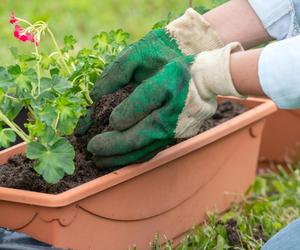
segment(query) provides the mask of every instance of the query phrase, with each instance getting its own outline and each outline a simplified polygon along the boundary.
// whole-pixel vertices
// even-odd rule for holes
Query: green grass
[[[289,172],[278,166],[278,173],[274,173],[270,172],[262,176],[258,177],[253,185],[249,190],[247,196],[242,203],[233,205],[231,209],[225,214],[220,216],[211,213],[205,225],[199,226],[193,229],[178,247],[172,247],[171,243],[166,246],[164,250],[221,250],[225,249],[238,250],[257,250],[261,248],[265,241],[269,239],[275,234],[289,223],[300,216],[300,166],[299,164],[293,168],[289,168]],[[152,250],[162,250],[159,246],[154,244]]]
[[[188,6],[188,0],[167,0],[169,1],[161,0],[144,1],[138,0],[87,0],[83,1],[73,0],[48,1],[32,0],[23,1],[17,0],[2,0],[0,7],[0,25],[1,29],[0,36],[1,43],[0,50],[0,65],[10,63],[12,59],[9,55],[8,48],[15,45],[25,51],[30,51],[30,44],[22,44],[14,39],[12,35],[13,27],[8,23],[10,12],[14,8],[16,16],[24,18],[31,21],[43,20],[49,23],[60,43],[62,43],[64,36],[70,34],[74,35],[78,41],[77,49],[89,46],[90,38],[101,31],[109,31],[113,29],[122,28],[131,34],[131,42],[140,38],[150,30],[154,23],[164,18],[171,12],[176,16],[184,11]],[[207,7],[211,7],[217,4],[219,0],[194,0],[194,6],[203,5]],[[40,45],[47,48],[50,44],[46,38]]]

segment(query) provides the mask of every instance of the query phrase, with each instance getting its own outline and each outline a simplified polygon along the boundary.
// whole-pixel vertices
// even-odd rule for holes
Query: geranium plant
[[[22,42],[28,42],[33,48],[33,53],[28,55],[21,54],[17,48],[9,49],[17,62],[13,65],[0,67],[0,147],[8,147],[15,141],[17,136],[23,139],[27,144],[26,157],[35,161],[34,168],[48,183],[57,183],[66,174],[72,174],[75,168],[74,163],[75,152],[72,146],[65,136],[72,135],[80,117],[86,113],[86,107],[93,103],[89,95],[89,91],[105,67],[125,46],[129,35],[121,30],[112,31],[108,33],[103,32],[93,37],[93,48],[83,48],[75,56],[71,53],[76,43],[76,39],[72,36],[64,36],[64,46],[60,48],[53,33],[46,22],[40,21],[33,23],[15,16],[12,11],[9,22],[14,26],[14,37]],[[28,120],[25,125],[27,131],[23,130],[13,121],[23,109],[28,112]],[[43,38],[52,39],[54,50],[50,55],[40,51],[40,43]]]

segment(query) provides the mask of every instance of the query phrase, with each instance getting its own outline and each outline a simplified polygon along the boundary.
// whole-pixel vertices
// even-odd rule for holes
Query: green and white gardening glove
[[[223,47],[223,44],[217,34],[197,11],[191,8],[185,12],[185,14],[172,22],[164,29],[160,29],[152,31],[146,35],[143,39],[125,49],[118,57],[103,73],[101,77],[96,83],[90,95],[94,101],[98,101],[103,95],[111,93],[123,87],[129,83],[138,84],[157,73],[161,68],[173,59],[179,56],[197,54],[201,52]],[[77,127],[77,134],[83,134],[88,130],[92,123],[91,115],[92,111],[90,110],[84,119],[81,119]]]
[[[232,81],[230,70],[230,57],[231,53],[242,50],[241,45],[236,42],[228,45],[221,49],[211,51],[203,52],[197,55],[181,56],[174,59],[167,64],[156,74],[139,85],[130,96],[114,109],[110,117],[110,124],[115,131],[107,132],[96,136],[88,143],[88,151],[94,155],[94,159],[97,165],[101,167],[109,167],[125,165],[131,163],[144,161],[152,157],[164,147],[169,144],[176,138],[189,138],[199,133],[202,122],[215,113],[217,106],[216,95],[243,97],[236,90]]]

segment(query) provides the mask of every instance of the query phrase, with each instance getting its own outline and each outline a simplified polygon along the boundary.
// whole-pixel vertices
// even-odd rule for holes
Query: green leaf
[[[21,68],[20,66],[16,64],[17,65],[12,65],[8,67],[8,71],[10,75],[11,73],[11,75],[16,77],[21,74]]]
[[[21,54],[19,54],[19,51],[17,47],[10,47],[9,49],[14,58],[21,64],[24,66],[27,66],[27,62],[34,61],[36,60],[35,56],[31,55]]]
[[[4,90],[5,92],[8,91],[9,88],[13,86],[13,81],[6,68],[2,67],[0,67],[0,88]]]
[[[71,82],[57,75],[53,75],[52,80],[52,87],[53,89],[61,94],[62,94],[67,90],[71,88],[72,86]]]
[[[3,98],[1,103],[0,104],[0,109],[10,120],[14,120],[18,114],[19,114],[23,107],[23,105],[19,102],[14,101],[6,97],[4,98]]]
[[[53,128],[49,126],[45,126],[45,123],[43,129],[41,129],[38,138],[39,138],[39,142],[43,145],[47,145],[48,147],[53,145],[53,144],[57,142],[57,140],[61,138],[57,135],[55,130]]]
[[[23,98],[30,98],[32,97],[31,92],[36,88],[37,84],[37,75],[34,69],[30,68],[23,71],[19,65],[13,65],[8,67],[8,72],[16,83],[17,92],[16,93],[18,97]]]
[[[41,120],[37,119],[35,120],[34,121],[34,122],[26,124],[25,125],[25,126],[28,130],[30,135],[32,138],[37,137],[38,137],[42,136],[45,132],[45,125]]]
[[[59,138],[52,146],[46,146],[38,142],[31,142],[27,144],[26,155],[29,159],[38,160],[34,167],[35,171],[39,174],[49,183],[54,184],[58,182],[63,178],[65,174],[69,175],[74,173],[75,168],[73,160],[75,156],[75,152],[72,146],[67,139],[63,138]]]
[[[60,71],[58,68],[52,68],[50,71],[50,75],[53,77],[55,75],[59,75]]]
[[[10,47],[9,49],[14,58],[17,59],[18,57],[18,48],[16,47]]]
[[[67,90],[71,88],[72,88],[72,83],[66,79],[59,76],[55,74],[52,78],[47,78],[45,77],[41,78],[41,91],[42,93],[46,91],[52,90],[59,93],[60,94],[62,94]]]
[[[47,70],[48,69],[52,66],[54,66],[56,63],[55,59],[53,58],[55,57],[51,57],[45,53],[41,53],[40,56],[41,56],[41,60],[40,63],[42,68]]]
[[[258,195],[266,195],[267,189],[266,180],[260,177],[258,177],[252,187],[253,192]]]
[[[95,44],[95,47],[100,48],[106,48],[110,42],[109,35],[107,32],[101,32],[101,33],[93,37],[93,40]]]
[[[217,243],[216,250],[224,250],[225,245],[225,241],[223,237],[220,235],[218,235],[217,239]]]
[[[4,100],[5,96],[5,91],[4,90],[0,88],[0,102],[1,104]]]
[[[165,27],[173,18],[173,14],[170,12],[169,12],[167,17],[164,19],[160,21],[159,21],[153,25],[152,30],[159,29],[161,29]]]
[[[77,124],[82,112],[82,108],[80,104],[80,99],[74,97],[72,98],[64,97],[60,97],[58,100],[57,104],[56,109],[59,113],[59,121],[57,127],[58,130],[64,135],[71,135],[73,132]]]
[[[37,114],[41,121],[42,121],[48,126],[52,126],[53,123],[57,116],[57,111],[55,107],[50,106],[46,105],[48,106],[45,106],[43,110],[42,110]]]
[[[278,180],[274,180],[272,183],[274,187],[277,192],[282,193],[286,191],[286,187],[283,182],[282,182]]]
[[[115,31],[112,31],[112,39],[118,44],[122,44],[126,43],[126,42],[130,35],[128,34],[130,33],[125,32],[121,29],[119,29]]]
[[[60,137],[59,138],[56,134],[56,132],[52,127],[46,126],[45,125],[45,129],[44,129],[39,137],[40,143],[44,145],[52,146],[53,144],[57,142],[57,141]]]
[[[72,109],[73,108],[65,107],[60,115],[60,117],[57,128],[63,135],[71,135],[73,132],[75,128],[78,121],[79,115],[78,117],[77,112],[72,110]]]
[[[82,49],[79,51],[77,56],[78,58],[87,60],[92,53],[92,50],[87,48],[83,48],[85,49]]]
[[[6,148],[10,146],[11,144],[11,143],[15,142],[16,138],[16,134],[15,133],[12,129],[6,128],[1,130],[0,131],[0,147],[2,147]]]
[[[74,45],[75,45],[77,41],[76,40],[72,35],[68,35],[64,37],[64,44],[65,46],[62,51],[65,52],[63,53],[69,52],[69,51],[74,49]]]
[[[42,77],[40,80],[40,87],[41,93],[48,91],[52,89],[52,79],[47,77]]]
[[[195,7],[195,10],[199,13],[203,15],[204,14],[209,11],[209,9],[205,7],[200,5],[200,6]]]

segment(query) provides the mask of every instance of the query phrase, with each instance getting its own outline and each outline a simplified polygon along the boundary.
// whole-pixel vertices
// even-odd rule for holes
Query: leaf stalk
[[[53,33],[50,29],[51,28],[47,27],[47,30],[50,35],[50,36],[57,51],[65,68],[68,73],[70,74],[72,73],[65,61],[64,57],[59,47],[55,37]]]
[[[30,142],[29,136],[17,125],[13,122],[11,122],[0,110],[0,120],[1,120],[8,126],[21,138],[26,142]]]
[[[37,44],[35,47],[35,48],[37,59],[36,67],[37,71],[38,88],[38,92],[37,96],[39,96],[41,91],[41,84],[40,77],[41,79],[40,64],[40,56]]]

